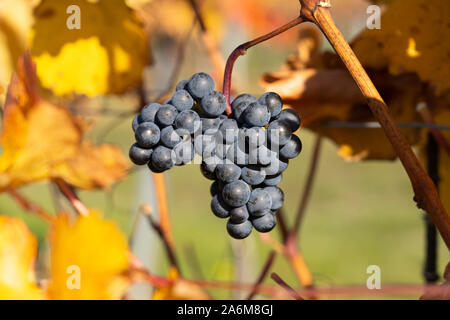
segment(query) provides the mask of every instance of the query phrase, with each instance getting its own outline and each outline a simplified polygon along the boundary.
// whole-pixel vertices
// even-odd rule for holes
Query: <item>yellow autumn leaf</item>
[[[88,216],[81,216],[72,221],[65,215],[61,215],[56,219],[50,235],[51,264],[50,279],[48,290],[49,299],[119,299],[125,294],[130,282],[124,274],[129,265],[127,241],[124,236],[113,222],[102,219],[97,212],[91,211]]]
[[[118,180],[126,176],[128,163],[124,156],[118,148],[108,145],[103,145],[95,147],[89,142],[82,141],[83,125],[81,121],[72,116],[67,109],[54,105],[40,98],[35,87],[35,70],[29,55],[24,55],[19,64],[17,73],[13,78],[9,88],[4,113],[2,130],[0,141],[3,151],[0,157],[0,191],[9,188],[14,188],[38,181],[60,178],[78,187],[87,189],[108,187]]]
[[[0,85],[0,103],[4,103],[4,96],[8,84],[15,69],[16,63],[18,59],[25,51],[27,47],[27,36],[32,24],[32,12],[33,8],[29,0],[2,0],[0,3]]]
[[[366,30],[353,44],[356,53],[365,67],[379,68],[388,67],[391,74],[400,74],[408,72],[416,72],[422,81],[428,82],[436,88],[438,95],[450,88],[450,60],[448,55],[450,51],[450,42],[446,40],[450,38],[450,1],[408,0],[393,0],[388,3],[387,9],[381,17],[381,30]]]
[[[34,264],[37,253],[37,242],[35,238],[21,219],[4,216],[0,216],[0,300],[11,299],[42,299],[46,297],[41,289],[35,284]]]
[[[178,272],[175,268],[171,268],[168,274],[168,278],[173,281],[170,285],[164,286],[159,287],[155,289],[152,299],[155,300],[210,300],[211,298],[201,287],[197,285],[184,280],[180,278]]]
[[[136,86],[141,82],[143,70],[151,61],[147,34],[132,10],[123,0],[101,0],[97,1],[81,0],[43,0],[34,12],[35,22],[31,38],[31,45],[33,58],[37,65],[37,74],[43,86],[52,90],[55,95],[62,95],[76,93],[92,96],[110,93],[122,93],[126,90]]]

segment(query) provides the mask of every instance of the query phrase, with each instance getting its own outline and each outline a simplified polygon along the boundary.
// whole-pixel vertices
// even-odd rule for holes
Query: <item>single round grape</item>
[[[207,74],[202,72],[200,73],[194,74],[189,81],[187,85],[187,89],[193,98],[200,100],[201,99],[206,95],[213,91],[214,87],[214,82],[212,78]]]
[[[256,149],[250,150],[249,157],[249,163],[252,164],[258,164],[264,166],[270,165],[273,159],[277,157],[277,153],[271,150],[265,145],[262,145]]]
[[[132,162],[137,165],[142,165],[146,164],[150,161],[152,153],[153,153],[153,149],[148,149],[140,148],[136,143],[131,146],[131,147],[129,151],[129,156]]]
[[[219,129],[222,135],[223,139],[223,141],[229,144],[233,143],[237,138],[239,130],[236,120],[232,119],[228,119],[224,120]]]
[[[191,134],[193,134],[200,127],[201,123],[199,115],[195,111],[191,110],[184,110],[177,115],[175,119],[175,125],[177,129],[183,129],[187,131]]]
[[[279,174],[277,174],[268,176],[267,175],[264,181],[264,184],[267,186],[275,186],[279,184],[281,182],[282,178],[282,173]]]
[[[171,99],[171,102],[174,107],[180,112],[186,110],[188,110],[192,108],[194,104],[194,101],[190,94],[185,90],[179,90],[174,93],[174,94]]]
[[[169,126],[173,124],[178,114],[177,110],[174,106],[166,104],[162,106],[161,106],[159,110],[157,112],[155,116],[155,119],[158,124],[165,127],[165,126]]]
[[[226,163],[222,164],[218,164],[216,168],[216,178],[225,183],[230,183],[239,179],[241,175],[241,168],[238,166],[232,163]]]
[[[178,133],[174,130],[172,126],[164,127],[161,131],[161,136],[160,140],[163,145],[169,148],[173,148],[182,141],[182,139]]]
[[[249,186],[244,181],[238,180],[225,185],[222,194],[224,201],[229,205],[233,207],[239,207],[245,205],[248,201],[250,197],[251,191]]]
[[[212,162],[210,163],[202,162],[201,166],[200,164],[200,169],[204,177],[205,177],[210,180],[216,180],[216,175],[215,171],[217,166],[217,163]]]
[[[230,212],[231,208],[225,203],[221,195],[219,194],[215,194],[217,195],[214,195],[212,200],[211,203],[211,209],[212,211],[217,217],[222,218],[226,218],[230,216]]]
[[[159,142],[160,138],[160,131],[159,127],[155,124],[151,122],[144,122],[140,124],[136,130],[135,134],[135,138],[137,142],[140,147],[149,149],[150,148],[154,146]]]
[[[217,137],[213,135],[198,135],[194,140],[194,149],[197,154],[205,158],[210,157],[215,155],[217,142],[216,143]]]
[[[267,129],[267,139],[271,144],[272,145],[277,145],[282,146],[288,142],[292,134],[292,132],[291,128],[287,122],[279,120],[277,120],[270,123]]]
[[[273,118],[279,115],[282,109],[282,105],[283,105],[281,97],[276,93],[274,92],[267,92],[262,95],[259,100],[259,103],[267,106],[272,118]]]
[[[222,142],[223,141],[218,141],[215,148],[215,154],[218,158],[222,159],[226,159],[228,150],[229,150],[231,146]],[[229,162],[233,162],[231,161],[226,161]]]
[[[155,148],[153,153],[152,154],[151,161],[154,167],[159,169],[162,170],[167,170],[171,168],[175,165],[176,160],[176,156],[174,151],[173,150],[163,146],[157,146],[159,147]]]
[[[219,184],[219,180],[218,182],[217,180],[213,182],[210,187],[210,193],[212,197],[213,195],[213,197],[218,194],[221,193],[220,185]]]
[[[233,112],[234,118],[240,123],[244,123],[244,118],[243,120],[242,115],[244,111],[251,103],[259,101],[255,97],[249,94],[241,94],[233,100],[232,104],[231,104]]]
[[[141,115],[142,114],[140,114],[136,115],[133,119],[132,124],[132,130],[135,132],[140,123],[144,122],[143,121]]]
[[[258,231],[262,233],[265,233],[271,231],[276,225],[276,219],[274,215],[269,211],[265,211],[265,214],[262,215],[251,220],[251,222],[254,228]]]
[[[264,170],[256,166],[249,165],[251,166],[242,167],[241,179],[248,184],[253,186],[261,184],[265,179],[266,178],[266,174]]]
[[[281,173],[288,168],[288,162],[287,158],[286,160],[278,158],[273,158],[268,166],[262,168],[265,171],[266,175],[276,175]]]
[[[275,186],[271,186],[269,187],[265,187],[263,190],[268,192],[272,200],[272,203],[271,210],[277,210],[281,208],[283,204],[284,200],[284,195],[283,191],[279,188]]]
[[[249,214],[246,206],[242,206],[240,207],[231,209],[230,212],[230,221],[235,224],[239,224],[244,222],[248,220],[249,218]]]
[[[190,80],[183,79],[185,80],[181,80],[176,86],[176,91],[183,90],[185,90],[187,85],[189,81]]]
[[[157,103],[152,103],[148,105],[147,105],[142,109],[141,114],[142,122],[155,122],[155,118],[156,114],[159,110],[161,107],[161,105]]]
[[[220,118],[201,118],[202,132],[205,134],[211,134],[217,132],[220,126],[221,122],[220,123]]]
[[[247,238],[250,234],[252,230],[252,223],[248,220],[242,223],[238,224],[233,223],[230,219],[227,224],[227,230],[230,236],[236,239],[242,239]]]
[[[225,110],[227,104],[225,96],[220,92],[214,91],[213,91],[203,97],[201,101],[201,104],[202,110],[206,116],[211,117],[216,117],[222,114]]]
[[[301,120],[298,114],[294,109],[286,108],[285,110],[284,108],[276,118],[277,120],[284,121],[289,125],[292,132],[294,132],[298,130],[300,126],[301,122]]]
[[[194,157],[194,149],[192,143],[189,141],[184,141],[174,146],[173,150],[175,153],[176,157],[176,161],[175,165],[179,166],[182,165],[186,164],[192,161]]]
[[[302,149],[302,143],[298,136],[297,136],[293,134],[290,139],[280,150],[280,156],[281,156],[287,159],[292,159],[298,156],[300,153]]]
[[[164,169],[161,169],[156,167],[152,162],[153,161],[149,161],[148,164],[148,168],[149,168],[151,172],[156,173],[161,173],[167,170]]]
[[[247,205],[248,210],[251,215],[255,213],[260,212],[266,210],[270,210],[272,206],[272,200],[270,194],[266,191],[263,189],[257,188],[252,191],[249,199]]]
[[[266,105],[263,105],[257,102],[252,102],[254,103],[249,104],[247,108],[245,110],[242,115],[244,120],[246,124],[253,126],[260,127],[266,126],[268,123],[270,119],[270,113]]]

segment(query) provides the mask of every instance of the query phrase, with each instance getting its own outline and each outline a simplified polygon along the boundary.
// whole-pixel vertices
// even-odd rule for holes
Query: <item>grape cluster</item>
[[[300,126],[300,118],[293,109],[282,109],[282,100],[278,94],[270,92],[264,94],[258,99],[250,94],[243,94],[232,100],[232,115],[227,116],[225,112],[227,103],[225,97],[221,92],[215,91],[213,79],[205,73],[197,73],[188,80],[183,80],[176,86],[176,91],[170,100],[162,105],[154,103],[145,106],[140,114],[133,119],[132,127],[135,133],[136,142],[130,149],[130,158],[137,165],[148,165],[151,171],[160,173],[173,167],[199,161],[202,174],[208,179],[213,180],[210,190],[212,196],[211,210],[217,217],[228,218],[227,229],[232,238],[241,239],[246,238],[254,228],[260,232],[268,232],[276,226],[276,212],[282,206],[284,199],[283,191],[277,186],[281,181],[283,172],[287,168],[289,160],[298,156],[302,148],[301,140],[294,133]],[[201,157],[194,157],[196,153]]]

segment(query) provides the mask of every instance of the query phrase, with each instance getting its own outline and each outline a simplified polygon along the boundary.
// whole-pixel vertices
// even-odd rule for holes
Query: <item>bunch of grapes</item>
[[[206,73],[197,73],[188,80],[182,80],[177,86],[176,91],[169,101],[162,105],[153,103],[143,108],[142,112],[134,118],[132,126],[135,132],[136,142],[130,149],[130,158],[135,164],[148,166],[152,172],[163,172],[177,165],[182,165],[198,161],[202,174],[208,179],[213,180],[210,190],[212,197],[211,210],[217,217],[228,218],[227,229],[232,238],[241,239],[246,238],[254,228],[260,232],[268,232],[276,226],[276,212],[282,206],[284,199],[283,191],[277,186],[281,181],[283,172],[287,168],[289,160],[298,156],[302,148],[302,144],[299,138],[292,133],[300,128],[300,118],[293,109],[282,109],[282,101],[278,94],[271,92],[263,94],[259,99],[249,94],[243,94],[232,100],[232,113],[229,117],[225,111],[227,104],[225,96],[220,92],[214,91],[214,80]]]

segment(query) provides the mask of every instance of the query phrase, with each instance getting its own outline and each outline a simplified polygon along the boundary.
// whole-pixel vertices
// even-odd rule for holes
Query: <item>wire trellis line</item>
[[[322,126],[338,128],[356,128],[377,129],[381,129],[381,125],[376,121],[370,122],[347,122],[332,121],[328,122],[324,122],[317,125]],[[419,123],[412,122],[408,123],[397,123],[398,126],[402,128],[424,128],[431,129],[446,130],[450,130],[450,125],[429,124],[425,123]]]

